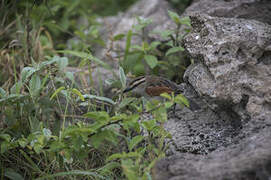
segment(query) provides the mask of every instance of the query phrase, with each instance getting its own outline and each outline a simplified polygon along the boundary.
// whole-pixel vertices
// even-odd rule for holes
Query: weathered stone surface
[[[195,180],[223,180],[227,179],[232,180],[238,180],[242,179],[251,180],[259,179],[260,180],[266,180],[270,179],[271,173],[271,140],[270,142],[271,133],[270,128],[261,131],[261,132],[254,135],[237,144],[233,144],[225,148],[218,149],[207,155],[197,155],[184,153],[166,158],[158,163],[152,173],[155,180],[180,180],[184,179]]]
[[[183,15],[188,16],[195,13],[202,13],[207,14],[214,17],[237,18],[251,19],[271,24],[271,2],[268,0],[198,0],[200,1],[194,3],[189,7],[187,8],[185,13]]]
[[[186,48],[192,56],[201,60],[200,64],[196,65],[192,70],[188,71],[186,77],[190,84],[195,87],[198,93],[204,96],[214,99],[222,105],[232,106],[240,103],[243,101],[248,101],[245,108],[248,114],[251,118],[259,118],[271,120],[271,112],[269,108],[271,105],[269,100],[271,87],[271,65],[265,64],[261,60],[271,58],[271,56],[267,57],[270,52],[268,49],[271,43],[271,26],[257,21],[251,21],[242,19],[224,18],[216,18],[202,15],[202,16],[192,16],[192,24],[194,31],[185,38],[184,43]]]
[[[187,69],[185,76],[185,80],[194,87],[194,88],[201,97],[195,99],[202,107],[201,111],[193,113],[186,109],[177,111],[178,118],[173,118],[164,126],[173,134],[173,143],[169,153],[169,157],[159,162],[153,170],[154,179],[160,180],[165,179],[175,180],[180,179],[237,179],[269,179],[271,175],[270,162],[271,164],[271,127],[271,105],[270,101],[271,75],[270,57],[271,31],[271,26],[258,21],[234,18],[225,18],[213,17],[206,15],[193,15],[192,20],[193,32],[184,38],[184,46],[196,62]]]

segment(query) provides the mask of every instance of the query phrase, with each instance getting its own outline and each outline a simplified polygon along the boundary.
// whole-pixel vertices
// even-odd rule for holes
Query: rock
[[[183,179],[196,180],[226,180],[224,179],[237,180],[243,179],[250,180],[256,180],[254,179],[265,180],[270,179],[271,175],[271,171],[270,167],[271,163],[271,140],[270,142],[271,133],[270,128],[262,131],[248,138],[237,144],[233,144],[225,148],[218,149],[207,155],[197,155],[184,153],[166,158],[160,161],[152,171],[153,178],[156,180],[179,180]]]
[[[185,37],[183,44],[188,52],[196,62],[187,69],[184,78],[196,91],[201,97],[195,97],[196,102],[200,103],[202,110],[198,112],[192,112],[187,109],[180,110],[176,113],[178,118],[172,118],[165,124],[165,128],[169,130],[173,137],[173,142],[168,153],[168,157],[158,162],[153,170],[153,177],[157,180],[168,179],[172,180],[183,179],[199,179],[203,180],[216,179],[232,179],[236,180],[243,179],[270,179],[271,175],[270,165],[271,161],[271,132],[271,105],[270,101],[271,75],[271,53],[270,49],[271,39],[271,26],[265,23],[254,20],[231,18],[214,17],[204,14],[199,15],[197,13],[191,16],[193,32]]]
[[[233,106],[241,103],[246,99],[245,107],[248,115],[253,119],[258,118],[271,120],[271,111],[267,109],[271,105],[269,100],[271,87],[271,65],[263,63],[263,59],[271,59],[269,48],[271,41],[271,26],[257,21],[232,18],[218,18],[203,15],[199,16],[192,16],[192,25],[195,29],[192,33],[185,37],[184,42],[185,47],[192,56],[201,61],[186,73],[186,78],[191,85],[195,87],[196,91],[203,96],[206,96],[216,100],[220,106]]]
[[[186,16],[197,13],[200,14],[202,13],[207,14],[213,17],[238,18],[242,18],[246,19],[255,20],[266,23],[271,24],[271,4],[269,0],[214,0],[199,0],[188,7],[183,15]]]

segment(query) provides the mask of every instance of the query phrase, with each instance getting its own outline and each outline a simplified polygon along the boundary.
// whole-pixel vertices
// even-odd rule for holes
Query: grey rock
[[[233,106],[242,102],[247,97],[246,111],[251,118],[262,118],[271,120],[271,111],[267,109],[270,105],[271,75],[270,70],[271,66],[263,62],[263,59],[269,59],[271,56],[267,57],[270,52],[267,47],[271,44],[271,26],[257,21],[232,18],[217,18],[203,15],[199,16],[191,16],[192,22],[192,26],[195,27],[192,33],[185,37],[184,42],[186,48],[191,55],[201,62],[188,70],[185,76],[189,83],[196,88],[196,91],[200,94],[214,99],[222,105],[228,104],[228,106]]]
[[[237,18],[251,19],[266,23],[271,24],[271,4],[270,0],[199,0],[187,8],[184,14],[184,16],[188,16],[195,13],[202,13],[207,14],[214,17]]]

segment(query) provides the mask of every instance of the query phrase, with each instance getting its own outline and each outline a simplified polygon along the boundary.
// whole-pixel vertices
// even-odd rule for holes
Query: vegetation
[[[163,129],[163,123],[167,121],[167,111],[175,103],[188,106],[186,99],[181,95],[177,96],[164,94],[165,102],[153,101],[124,96],[121,92],[126,86],[126,76],[129,72],[134,75],[145,74],[144,64],[148,65],[148,70],[155,74],[169,68],[178,70],[179,67],[185,68],[184,62],[175,60],[183,49],[178,42],[182,37],[178,34],[182,25],[189,27],[189,19],[180,17],[175,13],[169,12],[170,17],[176,23],[176,29],[160,33],[166,39],[165,43],[157,42],[147,43],[143,35],[146,28],[152,21],[138,17],[138,23],[126,34],[120,34],[111,38],[112,43],[125,38],[126,42],[125,54],[119,56],[119,73],[115,75],[115,79],[109,80],[119,90],[115,97],[104,97],[95,91],[86,91],[76,82],[73,74],[65,70],[69,65],[87,66],[89,71],[93,69],[93,65],[112,70],[109,65],[92,55],[94,45],[104,46],[104,42],[101,39],[95,13],[100,11],[104,4],[111,5],[101,15],[109,15],[114,14],[113,8],[117,3],[124,4],[116,10],[123,10],[135,0],[101,1],[72,0],[64,1],[59,0],[51,1],[3,1],[1,4],[0,16],[1,20],[0,37],[0,134],[0,179],[124,179],[151,179],[151,169],[157,160],[165,156],[167,145],[166,140],[171,135]],[[132,36],[140,36],[142,40],[141,46],[131,44]],[[77,36],[80,42],[69,48],[67,40]],[[79,27],[76,21],[82,16],[87,19],[87,25]],[[172,77],[176,74],[170,71],[167,77]],[[145,118],[147,113],[150,118]]]

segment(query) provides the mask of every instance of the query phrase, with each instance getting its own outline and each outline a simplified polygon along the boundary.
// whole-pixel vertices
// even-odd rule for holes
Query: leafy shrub
[[[165,102],[153,101],[145,101],[141,99],[125,96],[121,93],[117,94],[115,100],[82,90],[78,85],[72,73],[64,70],[75,58],[81,59],[81,64],[88,65],[91,72],[91,63],[109,69],[110,66],[92,55],[88,48],[90,45],[85,42],[76,50],[68,50],[56,51],[54,46],[66,30],[78,30],[75,34],[84,39],[83,31],[76,28],[73,18],[85,13],[85,7],[81,7],[79,1],[47,1],[40,5],[36,0],[33,8],[30,1],[3,1],[4,6],[12,9],[17,15],[16,20],[7,12],[6,16],[8,20],[3,23],[9,26],[3,34],[9,34],[0,40],[4,45],[0,51],[1,59],[0,65],[1,69],[0,108],[0,155],[1,179],[77,179],[151,179],[151,169],[157,160],[165,156],[165,151],[168,146],[165,139],[170,138],[170,134],[164,130],[163,125],[167,120],[167,110],[176,103],[187,106],[189,102],[181,95],[177,96],[164,94]],[[120,62],[119,76],[117,80],[120,93],[126,86],[126,75],[129,71],[136,75],[143,74],[144,62],[148,65],[152,72],[156,73],[162,69],[176,67],[166,61],[159,61],[157,49],[163,44],[159,42],[153,42],[148,45],[142,37],[142,46],[132,45],[130,40],[136,33],[143,32],[150,20],[138,18],[138,24],[125,35],[119,35],[113,38],[114,41],[126,37],[126,51]],[[173,57],[183,50],[179,43],[180,39],[179,32],[181,25],[186,24],[189,28],[189,20],[180,18],[176,13],[169,12],[171,18],[176,24],[176,29],[169,32],[163,32],[167,40],[167,50],[162,54],[163,58]],[[56,16],[55,20],[65,28],[60,30],[52,24],[50,13]],[[93,27],[90,41],[95,41],[98,33]],[[24,9],[33,10],[23,17],[19,15]],[[43,21],[39,24],[40,17],[34,17],[38,12],[42,12]],[[132,62],[132,55],[138,56],[138,61]],[[57,53],[71,55],[68,57],[60,57]],[[147,113],[150,118],[145,118]],[[9,43],[5,45],[4,40]],[[131,67],[130,63],[135,63]],[[16,31],[20,32],[17,36]]]

